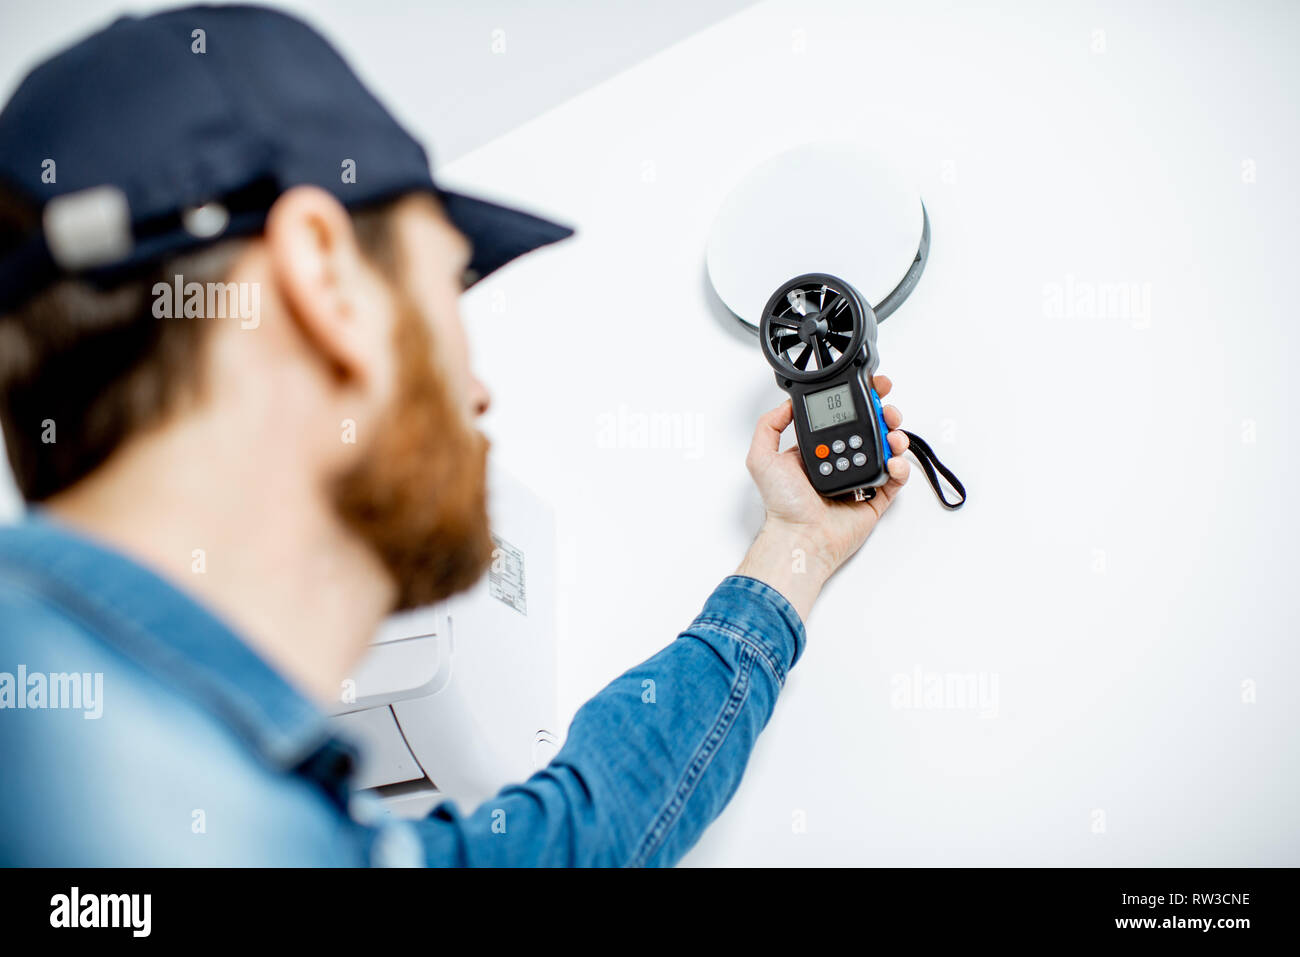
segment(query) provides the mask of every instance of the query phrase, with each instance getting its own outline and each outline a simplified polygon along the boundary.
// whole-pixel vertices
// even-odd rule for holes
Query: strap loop
[[[909,449],[919,461],[931,486],[944,507],[950,510],[956,510],[966,502],[966,491],[962,483],[951,470],[940,461],[930,445],[923,439],[911,431],[902,430],[909,440]],[[947,498],[937,475],[936,470],[959,495],[959,500],[951,501]]]

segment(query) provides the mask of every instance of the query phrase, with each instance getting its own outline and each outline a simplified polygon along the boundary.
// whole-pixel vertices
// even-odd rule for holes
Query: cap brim
[[[472,274],[468,281],[472,284],[517,258],[536,249],[572,236],[573,229],[522,211],[461,194],[439,189],[439,195],[449,219],[471,242],[473,250],[469,268]]]

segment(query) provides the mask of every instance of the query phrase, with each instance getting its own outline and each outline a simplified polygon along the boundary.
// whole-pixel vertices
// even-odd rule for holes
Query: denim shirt
[[[73,533],[38,510],[0,536],[0,865],[667,866],[676,863],[728,803],[805,638],[800,617],[778,591],[750,577],[729,576],[714,590],[697,619],[665,649],[616,679],[577,711],[563,747],[548,766],[472,810],[445,801],[420,821],[400,821],[383,812],[376,798],[352,787],[356,749],[333,734],[323,711],[254,652],[218,617],[141,565]]]

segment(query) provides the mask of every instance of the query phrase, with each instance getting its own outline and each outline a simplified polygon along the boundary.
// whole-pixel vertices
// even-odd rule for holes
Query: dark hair
[[[0,318],[0,425],[17,487],[28,502],[40,502],[69,487],[96,469],[128,438],[162,421],[184,397],[200,396],[202,361],[208,323],[159,320],[152,316],[153,286],[179,275],[202,284],[224,281],[249,240],[229,239],[180,255],[107,289],[78,278],[61,279]],[[352,213],[361,249],[389,275],[393,275],[395,256],[388,227],[392,202]],[[38,212],[0,188],[0,256],[21,243],[37,222]]]

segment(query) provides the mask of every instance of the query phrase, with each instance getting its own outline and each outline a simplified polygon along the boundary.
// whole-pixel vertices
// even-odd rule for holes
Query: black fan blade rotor
[[[854,314],[847,297],[840,297],[835,304],[831,312],[826,316],[828,327],[833,330],[841,332],[852,332]]]
[[[785,328],[798,329],[801,321],[798,316],[780,316],[772,315],[768,317],[770,324]]]
[[[824,338],[819,336],[815,340],[820,369],[827,369],[833,362],[829,348]]]
[[[776,336],[772,341],[772,347],[774,352],[779,355],[785,353],[800,341],[798,335],[792,334]]]
[[[831,331],[826,336],[826,340],[842,353],[847,352],[852,342],[852,338],[849,334]]]
[[[814,350],[811,345],[806,344],[805,348],[802,352],[799,357],[793,360],[793,364],[796,369],[802,371],[806,370],[810,358]]]
[[[820,312],[820,317],[828,321],[833,317],[836,311],[844,300],[844,296],[837,295],[830,302],[824,305]]]

